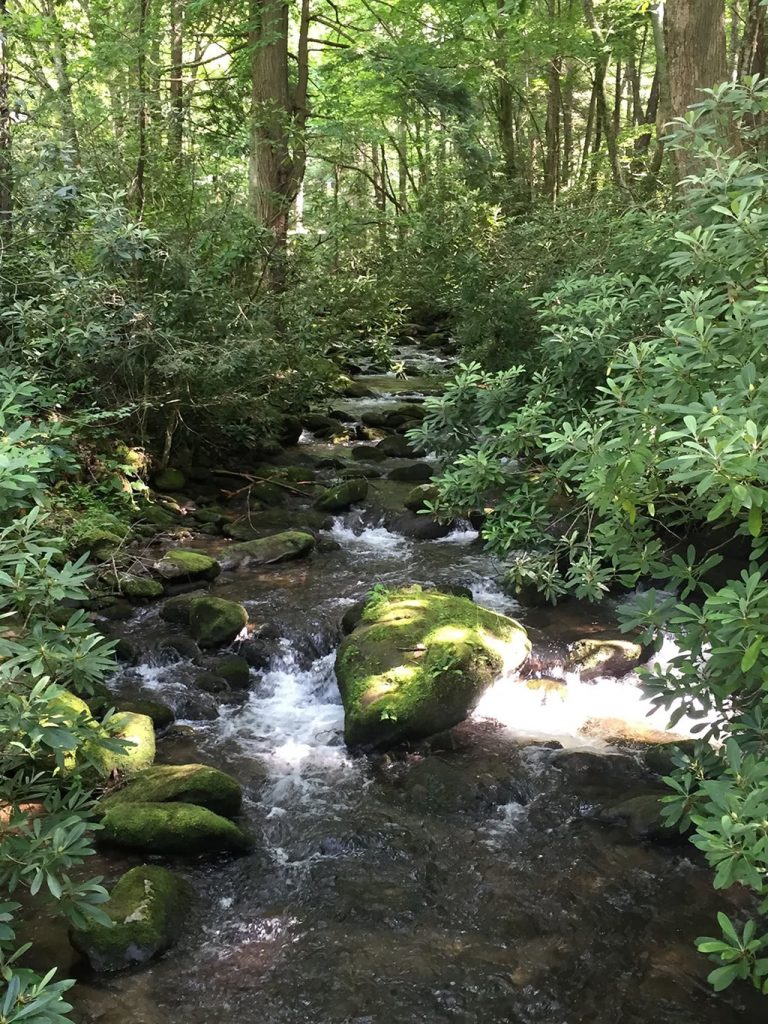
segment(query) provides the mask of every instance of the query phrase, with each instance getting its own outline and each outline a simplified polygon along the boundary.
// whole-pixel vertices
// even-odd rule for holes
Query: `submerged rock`
[[[165,868],[152,865],[143,865],[132,869],[119,879],[103,909],[112,921],[111,926],[91,920],[83,928],[71,929],[70,938],[73,946],[87,958],[92,968],[98,971],[115,971],[147,962],[174,944],[178,937],[192,896],[192,890],[188,883]]]
[[[350,746],[378,747],[426,737],[456,725],[466,717],[488,687],[505,669],[514,670],[524,663],[530,653],[530,643],[523,627],[513,620],[475,605],[469,600],[415,586],[392,591],[374,592],[367,602],[360,624],[341,644],[336,658],[336,671],[345,711],[345,739]]]
[[[280,563],[304,557],[310,554],[315,546],[315,539],[312,534],[295,530],[281,532],[271,536],[231,545],[222,552],[221,561],[228,568],[244,566],[259,566]]]
[[[196,598],[191,604],[189,623],[193,637],[201,646],[208,648],[229,643],[242,631],[248,621],[248,613],[242,605],[225,599],[213,597]]]
[[[590,638],[577,641],[571,645],[565,667],[566,671],[578,671],[585,681],[604,675],[622,677],[638,666],[642,662],[643,648],[639,643],[621,639],[595,639]]]
[[[126,804],[147,803],[182,803],[198,805],[224,817],[234,817],[239,813],[242,800],[242,791],[238,781],[218,769],[199,764],[156,765],[148,769],[125,787],[103,798],[98,805],[99,810],[103,813],[114,807]]]
[[[208,666],[210,671],[219,677],[225,680],[229,687],[243,689],[248,688],[250,681],[250,666],[246,657],[239,655],[222,655],[211,661]]]
[[[687,842],[688,831],[681,832],[677,827],[666,825],[662,818],[662,797],[670,795],[671,790],[659,790],[639,794],[620,801],[599,811],[596,818],[605,824],[626,828],[633,838],[663,842],[678,843]]]
[[[221,573],[221,568],[217,561],[206,554],[191,550],[179,548],[168,551],[154,566],[154,570],[165,580],[174,581],[213,580]]]
[[[251,841],[239,827],[227,819],[201,806],[180,802],[164,803],[122,803],[107,809],[102,819],[103,830],[97,834],[97,841],[128,849],[151,853],[193,855],[226,852],[243,853],[251,848]]]
[[[365,500],[368,492],[368,482],[363,478],[354,478],[325,491],[315,502],[316,508],[322,511],[331,513],[345,511],[354,504]]]

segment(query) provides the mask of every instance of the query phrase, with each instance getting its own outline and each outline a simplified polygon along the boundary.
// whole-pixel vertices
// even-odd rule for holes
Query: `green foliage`
[[[635,212],[626,217],[611,259],[613,273],[594,275],[575,269],[539,301],[541,338],[522,367],[490,374],[476,364],[465,367],[443,397],[428,400],[424,425],[411,436],[449,461],[434,508],[438,514],[486,510],[486,542],[507,562],[510,584],[519,590],[535,586],[552,602],[566,594],[597,601],[612,589],[650,581],[656,586],[637,595],[625,611],[625,628],[643,629],[646,643],[670,633],[679,651],[666,669],[659,667],[644,680],[656,706],[669,709],[673,725],[684,714],[698,721],[703,738],[723,741],[717,756],[705,744],[696,760],[682,763],[666,807],[667,823],[695,827],[694,843],[712,864],[718,889],[740,883],[758,894],[760,915],[768,914],[768,859],[765,678],[768,667],[768,594],[764,514],[768,493],[768,371],[764,338],[767,322],[764,238],[768,227],[768,176],[761,127],[768,112],[768,81],[750,79],[713,90],[678,127],[677,145],[688,147],[692,168],[679,207],[639,220]],[[720,965],[709,978],[718,991],[740,977],[768,992],[765,919],[748,922],[739,932],[722,917],[723,939],[700,939],[700,947]],[[742,562],[726,579],[723,553]],[[742,139],[739,153],[729,150],[736,131]]]
[[[67,445],[68,433],[45,406],[50,396],[31,382],[21,383],[19,374],[6,373],[0,383],[0,432],[4,486],[0,517],[0,891],[10,896],[21,886],[37,899],[45,898],[78,927],[88,920],[106,920],[100,906],[108,897],[99,881],[71,877],[92,853],[92,801],[80,775],[101,748],[122,749],[122,745],[109,738],[71,689],[90,692],[114,666],[111,645],[95,632],[82,611],[74,611],[65,625],[57,627],[50,616],[62,603],[83,601],[88,574],[83,558],[73,563],[63,558],[61,542],[49,535],[42,500],[53,473],[71,470],[75,464],[74,452]],[[6,987],[0,997],[0,1015],[5,1021],[27,1020],[47,1024],[65,1020],[70,1008],[63,998],[71,982],[53,982],[53,970],[43,978],[17,964],[28,947],[16,948],[14,920],[17,904],[4,903],[0,917],[0,970]]]

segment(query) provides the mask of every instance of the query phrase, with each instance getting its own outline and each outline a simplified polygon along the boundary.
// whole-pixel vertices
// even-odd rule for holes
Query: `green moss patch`
[[[122,876],[113,889],[109,901],[103,908],[111,920],[111,925],[91,921],[85,928],[71,930],[70,936],[73,946],[84,954],[93,968],[99,971],[114,971],[147,962],[171,946],[178,937],[193,893],[187,882],[166,869],[158,866],[143,865],[132,869]]]
[[[319,497],[315,503],[317,510],[332,513],[345,511],[354,504],[365,500],[368,493],[368,482],[362,478],[354,478],[327,490]]]
[[[213,854],[225,852],[241,853],[251,849],[251,841],[236,824],[204,807],[181,802],[155,803],[133,803],[127,802],[108,808],[102,819],[103,830],[96,835],[97,842],[149,853],[187,855]]]
[[[296,530],[291,530],[229,546],[222,554],[222,561],[228,568],[248,565],[257,566],[276,564],[305,557],[311,553],[315,546],[315,538],[309,533]]]
[[[530,653],[530,644],[524,628],[514,620],[477,606],[471,600],[414,586],[393,591],[374,591],[366,605],[359,626],[341,643],[336,660],[336,673],[345,709],[345,737],[348,744],[378,747],[429,736],[458,724],[476,704],[484,691],[504,671],[512,671],[522,665]]]
[[[102,799],[98,805],[102,814],[112,807],[138,803],[182,803],[198,805],[224,817],[235,817],[239,812],[242,800],[242,791],[238,782],[230,776],[214,768],[198,764],[180,765],[157,765],[148,769],[126,786]]]
[[[220,574],[221,568],[217,561],[204,553],[180,548],[168,551],[161,560],[154,564],[154,569],[164,580],[213,580]]]
[[[192,635],[201,647],[209,648],[229,643],[237,636],[248,622],[248,613],[242,605],[224,599],[212,597],[200,597],[190,603],[189,622]]]

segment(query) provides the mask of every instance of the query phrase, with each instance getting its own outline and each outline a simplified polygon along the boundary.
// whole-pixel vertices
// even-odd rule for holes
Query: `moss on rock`
[[[169,551],[154,565],[154,569],[163,579],[176,581],[211,580],[215,579],[221,572],[221,567],[216,560],[203,553],[187,549],[178,548]]]
[[[114,739],[125,741],[127,745],[123,751],[113,751],[89,742],[84,752],[92,762],[101,776],[106,778],[116,771],[124,776],[131,777],[140,773],[153,764],[156,752],[154,726],[152,720],[148,715],[127,711],[122,711],[114,714],[105,727],[109,736]]]
[[[248,622],[248,613],[242,605],[228,600],[212,597],[200,597],[191,602],[189,623],[192,635],[201,647],[212,647],[229,643],[238,635]]]
[[[187,882],[166,869],[158,866],[143,865],[132,869],[120,878],[103,908],[111,920],[111,925],[93,921],[78,929],[70,929],[71,942],[87,959],[96,971],[115,971],[147,962],[174,944],[179,934],[193,893]]]
[[[90,558],[100,562],[109,561],[120,547],[123,541],[122,537],[113,531],[105,529],[92,529],[78,538],[74,546],[74,550],[78,555],[89,554]]]
[[[209,670],[217,676],[225,680],[230,687],[237,689],[247,689],[250,683],[250,666],[246,658],[240,655],[222,655],[211,661],[208,666]]]
[[[146,577],[133,576],[126,574],[111,574],[106,578],[109,585],[129,599],[137,601],[156,599],[164,594],[164,586],[159,582]]]
[[[316,508],[322,511],[331,513],[345,511],[357,502],[364,501],[368,493],[368,482],[363,478],[354,478],[327,490],[321,494],[315,503]]]
[[[414,586],[387,592],[374,592],[368,600],[359,625],[341,644],[336,658],[336,671],[345,711],[345,739],[350,746],[382,747],[404,740],[418,739],[446,730],[462,721],[478,701],[485,689],[505,670],[511,671],[522,665],[530,653],[530,644],[524,628],[516,621],[479,607],[467,599]]]
[[[124,803],[108,808],[102,819],[103,830],[96,835],[98,841],[123,848],[158,854],[180,854],[193,855],[226,852],[242,853],[251,848],[251,841],[239,827],[227,819],[203,807],[182,802],[162,803]]]
[[[161,605],[159,613],[161,618],[165,621],[185,625],[189,623],[190,613],[192,603],[198,598],[206,596],[203,591],[198,591],[191,593],[183,594],[169,598]]]
[[[185,803],[200,806],[224,817],[234,817],[239,813],[242,800],[242,789],[235,779],[218,769],[199,764],[179,765],[157,765],[148,769],[123,788],[102,799],[98,805],[101,812],[105,812],[112,807],[138,803]]]
[[[227,568],[248,565],[257,566],[275,564],[305,557],[315,548],[315,539],[311,534],[296,530],[291,530],[262,538],[231,545],[221,553],[222,562]]]

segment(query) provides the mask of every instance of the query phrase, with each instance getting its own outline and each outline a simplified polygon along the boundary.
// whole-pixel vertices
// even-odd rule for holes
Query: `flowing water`
[[[520,609],[498,586],[498,568],[465,527],[438,541],[416,543],[389,531],[376,508],[338,518],[326,538],[338,543],[304,563],[224,575],[214,592],[246,603],[253,622],[269,624],[278,640],[268,667],[254,673],[246,699],[212,710],[190,698],[192,665],[155,654],[113,680],[115,689],[161,696],[189,720],[159,747],[166,761],[203,760],[233,773],[245,786],[244,822],[256,837],[256,853],[242,858],[180,865],[198,893],[179,945],[147,969],[110,977],[83,974],[74,993],[81,1024],[491,1024],[746,1024],[764,1019],[763,1003],[746,988],[715,997],[706,983],[707,964],[693,949],[694,936],[711,932],[716,908],[739,914],[738,894],[713,895],[710,874],[691,847],[644,843],[596,821],[591,813],[611,792],[618,799],[646,782],[635,758],[590,745],[578,728],[595,715],[642,719],[648,710],[634,677],[584,682],[561,669],[568,641],[610,628],[612,610],[565,606],[556,612]],[[487,694],[473,716],[446,741],[399,756],[351,757],[342,743],[343,715],[332,669],[342,613],[376,583],[405,583],[468,585],[479,604],[521,617],[529,628],[538,672],[563,678],[566,690],[530,691],[520,679],[501,679]],[[150,608],[127,625],[127,632],[152,652],[174,631]],[[106,868],[114,876],[126,868],[123,860]]]

